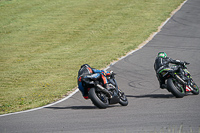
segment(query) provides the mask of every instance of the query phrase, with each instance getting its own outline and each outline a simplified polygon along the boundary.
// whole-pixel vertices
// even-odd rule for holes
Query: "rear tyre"
[[[182,85],[175,80],[176,79],[169,78],[167,81],[167,89],[177,98],[181,98],[185,96],[185,92],[183,88],[183,85]]]
[[[119,91],[119,97],[120,99],[119,104],[123,106],[127,106],[128,104],[128,100],[126,96],[123,92]]]
[[[101,109],[103,109],[107,108],[109,104],[108,97],[104,93],[100,91],[96,91],[95,88],[91,88],[88,93],[88,95],[91,100],[95,106]]]

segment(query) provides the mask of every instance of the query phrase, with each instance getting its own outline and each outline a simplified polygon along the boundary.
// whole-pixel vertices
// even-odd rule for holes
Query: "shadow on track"
[[[147,94],[145,95],[140,95],[136,96],[132,95],[125,95],[128,97],[141,98],[176,98],[171,94]]]
[[[99,109],[97,107],[93,106],[70,106],[68,107],[45,107],[48,109],[71,109],[78,110],[81,109],[79,110],[88,109]]]
[[[44,107],[47,109],[67,109],[80,110],[85,110],[98,109],[98,110],[100,109],[95,106],[70,106],[68,107]],[[115,106],[111,106],[113,105],[109,106],[106,108],[117,107],[117,105]]]

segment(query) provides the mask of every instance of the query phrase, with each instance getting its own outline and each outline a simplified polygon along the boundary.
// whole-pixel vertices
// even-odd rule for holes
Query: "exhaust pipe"
[[[186,82],[182,79],[176,74],[175,73],[175,78],[179,81],[184,85],[186,85]]]
[[[98,84],[96,86],[102,91],[107,94],[111,99],[112,97],[112,96],[107,89],[102,86]]]

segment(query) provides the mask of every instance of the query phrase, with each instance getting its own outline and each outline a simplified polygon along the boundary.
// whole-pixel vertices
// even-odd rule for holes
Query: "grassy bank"
[[[111,62],[122,56],[129,51],[134,49],[141,43],[148,38],[151,33],[157,31],[158,26],[169,17],[170,13],[180,5],[185,0],[100,0],[98,1],[92,0],[34,0],[30,1],[24,0],[0,0],[0,88],[0,114],[18,111],[42,106],[57,100],[65,95],[77,85],[76,79],[78,70],[82,64],[87,63],[96,68],[103,68]]]

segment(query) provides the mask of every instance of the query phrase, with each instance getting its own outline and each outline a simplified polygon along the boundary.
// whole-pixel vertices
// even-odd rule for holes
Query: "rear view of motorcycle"
[[[84,98],[85,97],[86,99],[89,98],[95,106],[101,109],[104,109],[108,107],[110,103],[111,104],[116,104],[118,103],[122,105],[123,106],[127,106],[128,104],[128,100],[123,92],[119,89],[116,81],[114,75],[116,74],[112,73],[111,75],[107,77],[108,83],[109,88],[107,88],[103,87],[103,83],[98,80],[99,78],[99,76],[94,74],[93,75],[89,75],[82,78],[81,77],[81,81],[84,87],[85,94]]]
[[[186,65],[190,64],[186,62],[185,61],[183,65],[174,65],[169,68],[164,69],[159,72],[166,80],[167,78],[167,87],[168,91],[172,93],[176,98],[181,98],[185,96],[186,94],[191,92],[192,93],[195,95],[198,95],[199,93],[199,88],[193,80],[190,74],[190,73],[187,69]]]

